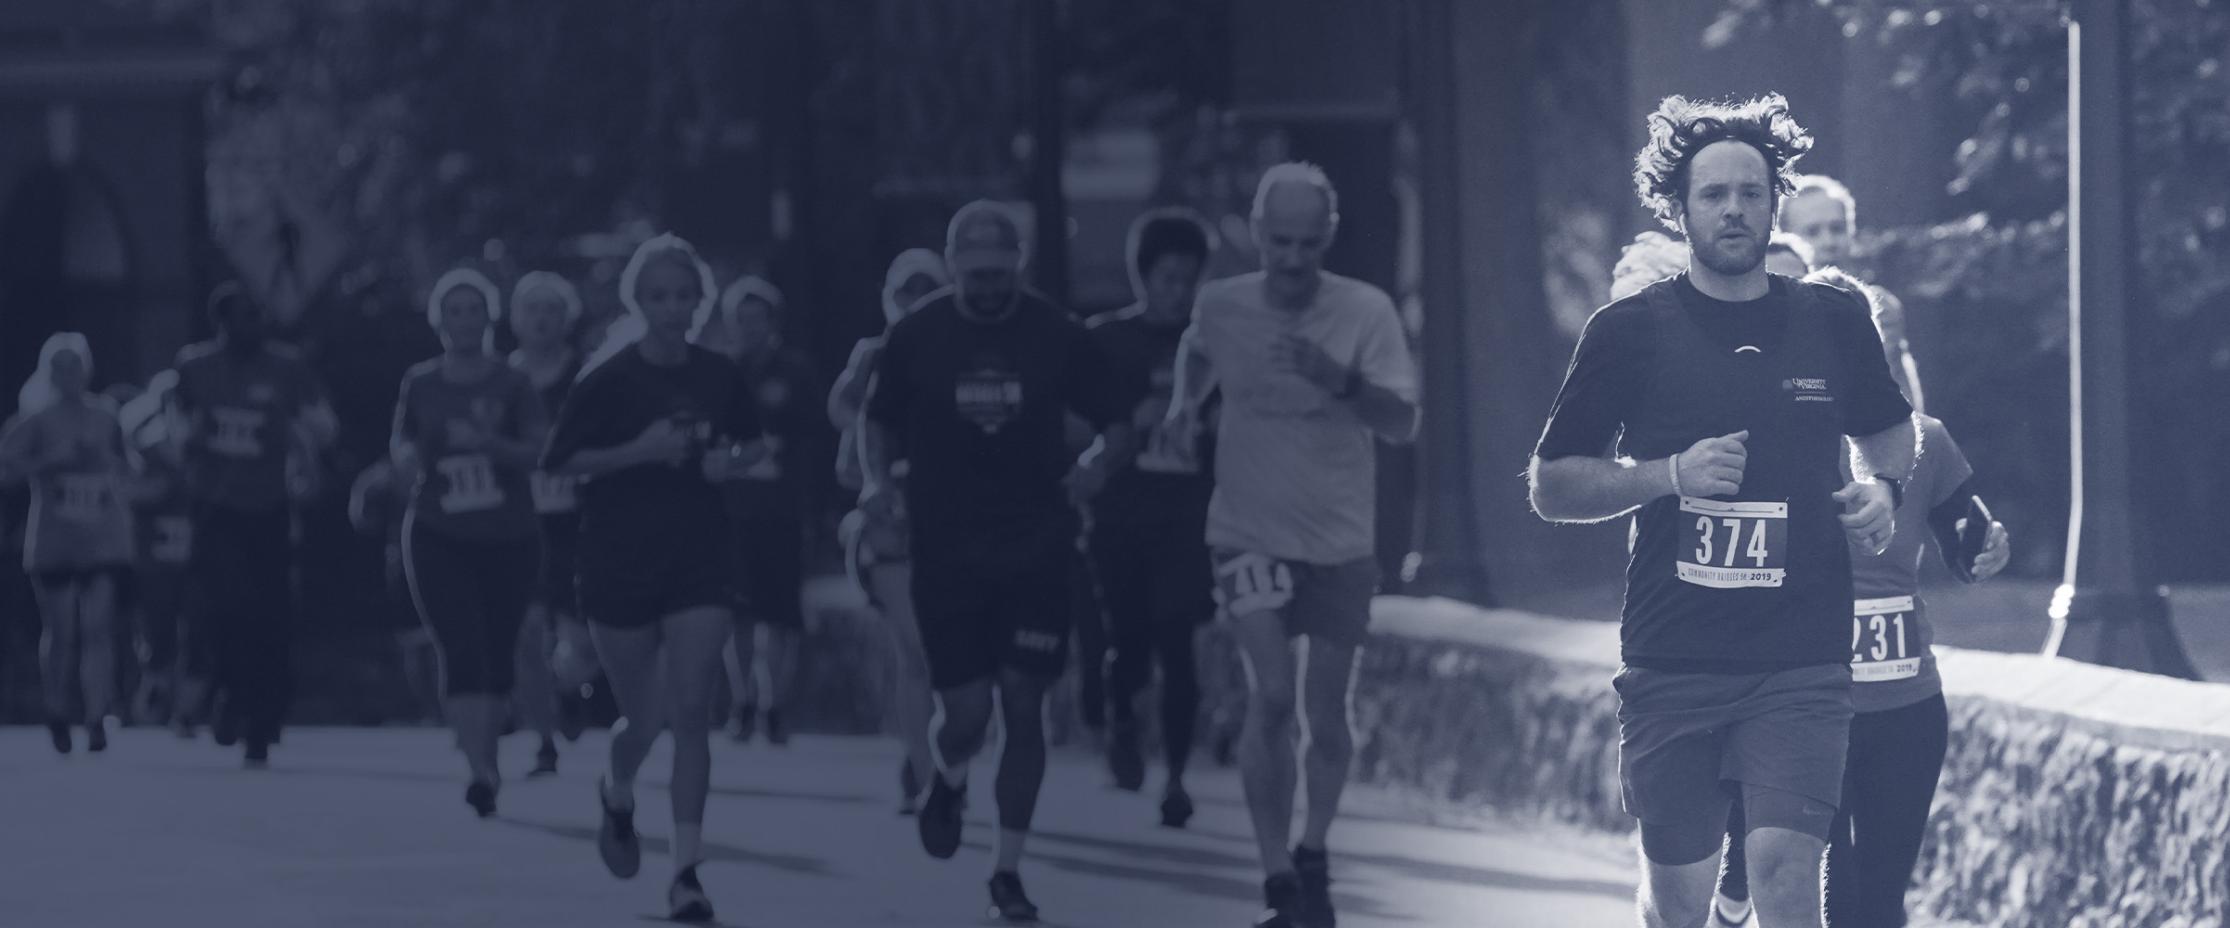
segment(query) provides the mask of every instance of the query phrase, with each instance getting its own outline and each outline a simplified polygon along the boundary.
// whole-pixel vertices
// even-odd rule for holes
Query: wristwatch
[[[1902,483],[1900,479],[1880,474],[1875,474],[1874,479],[1888,486],[1892,497],[1892,506],[1893,510],[1901,509],[1904,497]]]

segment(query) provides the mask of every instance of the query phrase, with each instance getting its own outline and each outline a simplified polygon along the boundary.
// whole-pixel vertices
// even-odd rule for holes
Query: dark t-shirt
[[[450,438],[453,431],[472,428],[488,436],[517,442],[539,434],[548,421],[539,395],[525,374],[500,363],[491,364],[485,375],[471,382],[455,382],[444,374],[439,357],[413,366],[402,379],[394,421],[394,435],[415,446],[422,466],[412,489],[411,514],[418,524],[450,535],[481,540],[519,539],[533,533],[535,526],[527,469],[501,462],[488,452],[457,447]]]
[[[1687,672],[1747,672],[1848,661],[1849,555],[1831,493],[1840,487],[1841,436],[1878,434],[1912,413],[1893,382],[1863,300],[1845,291],[1774,275],[1764,299],[1731,303],[1707,298],[1682,275],[1603,308],[1589,321],[1536,451],[1542,459],[1614,454],[1657,463],[1705,438],[1750,430],[1742,491],[1726,498],[1660,497],[1638,511],[1623,619],[1622,654],[1629,664]]]
[[[651,363],[634,347],[625,348],[585,373],[560,410],[542,459],[543,469],[554,469],[583,449],[606,449],[628,444],[658,419],[673,419],[697,438],[695,450],[679,465],[660,463],[639,464],[593,477],[580,488],[580,566],[585,570],[656,566],[677,557],[719,556],[727,540],[728,519],[721,492],[702,475],[701,452],[722,442],[757,440],[762,430],[745,382],[731,362],[709,350],[690,345],[684,363],[669,367]]]
[[[743,477],[723,487],[737,516],[747,518],[801,515],[805,507],[807,468],[815,463],[810,448],[824,421],[819,382],[808,358],[799,350],[783,346],[762,363],[747,358],[739,367],[767,436],[779,441],[779,450],[746,472]]]
[[[1130,416],[1146,444],[1130,464],[1112,475],[1092,507],[1096,522],[1125,524],[1185,522],[1197,533],[1205,524],[1208,503],[1214,491],[1213,464],[1205,434],[1195,449],[1162,448],[1157,425],[1165,415],[1172,400],[1176,352],[1187,323],[1160,325],[1146,318],[1141,307],[1135,306],[1092,318],[1087,327],[1115,370],[1147,391]]]
[[[273,345],[244,357],[231,354],[215,341],[185,347],[174,364],[179,377],[173,400],[191,423],[186,453],[194,498],[239,510],[268,510],[288,502],[286,467],[292,440],[292,423],[305,409],[325,403],[322,387],[296,351]]]
[[[947,559],[983,569],[1041,563],[1048,552],[1072,548],[1077,524],[1062,482],[1074,462],[1065,436],[1066,414],[1073,412],[1098,429],[1128,418],[1142,391],[1115,368],[1084,328],[1062,309],[1032,294],[1020,294],[1013,310],[1000,320],[982,321],[963,316],[952,293],[932,297],[890,330],[868,401],[867,415],[894,435],[909,461],[906,495],[917,561]]]
[[[529,474],[534,509],[547,529],[568,531],[577,521],[579,478],[555,476],[538,469]],[[545,385],[534,386],[544,410],[552,416],[562,409],[568,396],[580,377],[582,360],[577,354],[570,357],[555,379]],[[535,376],[514,359],[512,366],[533,384]]]

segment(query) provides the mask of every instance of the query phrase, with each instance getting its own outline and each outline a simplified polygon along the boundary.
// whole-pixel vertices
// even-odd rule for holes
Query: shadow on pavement
[[[1356,850],[1352,841],[1334,851],[1335,864],[1350,872],[1357,865],[1383,868],[1407,878],[1481,887],[1504,888],[1523,891],[1591,894],[1623,899],[1634,895],[1632,885],[1600,880],[1550,878],[1495,869]],[[1192,831],[1186,832],[1247,845],[1250,853],[1228,854],[1202,849],[1133,842],[1037,829],[1032,835],[1033,841],[1049,841],[1106,852],[1127,859],[1161,861],[1180,868],[1235,867],[1251,871],[1259,866],[1251,849],[1254,839],[1225,833]],[[1249,885],[1244,895],[1253,899],[1257,890]]]
[[[735,863],[784,871],[803,876],[834,877],[838,875],[826,861],[813,857],[772,853],[739,848],[707,840],[703,844],[704,859],[708,861]],[[592,846],[597,842],[598,833],[595,827],[554,824],[499,816],[495,821],[586,843]],[[666,854],[670,852],[669,841],[645,835],[639,839],[643,849],[649,853]]]

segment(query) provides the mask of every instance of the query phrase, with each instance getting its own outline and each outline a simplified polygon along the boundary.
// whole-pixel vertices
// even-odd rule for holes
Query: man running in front
[[[1701,103],[1668,96],[1650,118],[1650,140],[1637,157],[1635,180],[1645,206],[1688,240],[1689,270],[1597,311],[1581,339],[1529,470],[1532,504],[1546,520],[1600,522],[1637,510],[1621,634],[1623,667],[1614,682],[1620,701],[1622,790],[1626,809],[1639,820],[1644,874],[1639,910],[1649,928],[1700,926],[1708,914],[1729,802],[1744,803],[1752,888],[1762,924],[1821,927],[1821,855],[1838,805],[1852,708],[1849,658],[1850,541],[1865,551],[1883,551],[1916,441],[1909,407],[1896,388],[1862,299],[1845,291],[1767,274],[1764,258],[1776,208],[1792,188],[1792,164],[1813,144],[1777,94],[1742,103]],[[1852,438],[1854,482],[1842,481],[1837,460],[1846,434]]]

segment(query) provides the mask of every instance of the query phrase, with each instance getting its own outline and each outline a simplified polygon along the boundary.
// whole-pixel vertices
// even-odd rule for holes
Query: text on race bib
[[[491,460],[485,455],[474,454],[442,458],[435,464],[446,489],[438,501],[444,514],[458,514],[487,510],[501,506],[505,499]]]
[[[1865,683],[1911,679],[1919,674],[1923,660],[1916,629],[1910,628],[1916,603],[1911,596],[1892,597],[1854,600],[1852,675],[1854,682]]]
[[[213,432],[207,444],[211,451],[230,457],[255,458],[263,455],[263,444],[259,436],[267,414],[260,410],[221,406],[211,409]]]
[[[530,489],[535,511],[539,514],[556,514],[574,511],[577,507],[577,495],[578,479],[570,476],[555,476],[538,471],[530,474]]]
[[[116,502],[114,481],[110,474],[61,474],[56,480],[53,498],[56,516],[71,521],[90,521],[102,517]]]
[[[150,546],[150,557],[156,562],[166,564],[185,564],[190,557],[192,536],[190,519],[183,516],[161,516],[152,521],[153,539]]]
[[[1292,600],[1294,583],[1290,565],[1258,553],[1249,552],[1220,563],[1216,568],[1215,598],[1228,614],[1235,616],[1269,611],[1284,607]]]
[[[1779,588],[1786,579],[1788,533],[1787,502],[1725,502],[1683,496],[1679,499],[1681,543],[1676,562],[1676,575],[1684,582],[1715,589]]]

